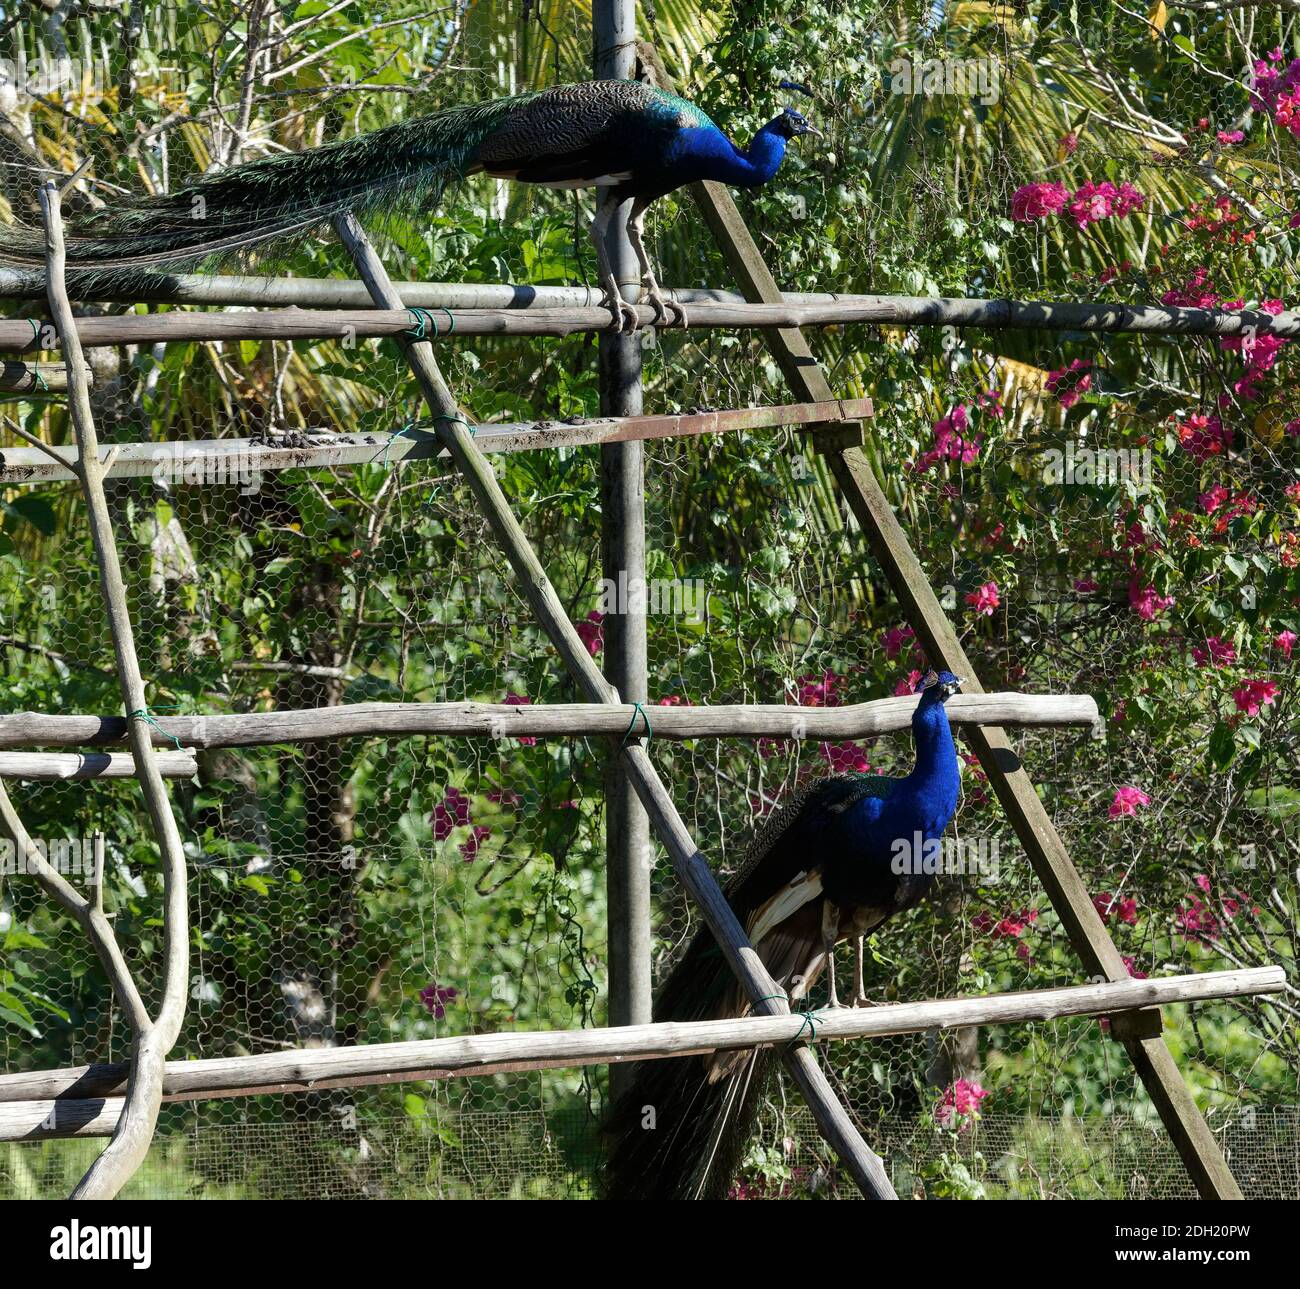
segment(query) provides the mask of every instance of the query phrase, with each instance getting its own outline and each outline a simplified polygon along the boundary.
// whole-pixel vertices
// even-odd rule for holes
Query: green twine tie
[[[181,741],[175,736],[164,730],[146,707],[128,713],[128,719],[139,719],[144,721],[155,729],[166,738],[172,741],[177,750],[182,750],[183,746]],[[168,710],[168,708],[161,708],[158,710]],[[169,710],[175,710],[174,706]]]
[[[818,1010],[807,1010],[791,1014],[796,1014],[802,1017],[803,1021],[799,1030],[790,1041],[791,1046],[800,1041],[804,1032],[808,1029],[810,1040],[815,1041],[816,1037],[816,1023],[823,1018],[822,1011]],[[765,996],[756,1001],[755,1006],[765,1001],[782,1000],[788,1002],[788,996],[784,993]]]
[[[653,731],[649,718],[640,702],[634,702],[633,707],[633,712],[630,724],[621,741],[620,748],[626,747],[628,740],[632,737],[632,733],[636,723],[638,714],[645,723],[647,743],[653,738]]]
[[[416,340],[423,340],[427,338],[428,329],[432,328],[432,338],[437,339],[439,335],[439,329],[435,319],[429,310],[418,307],[413,307],[406,310],[413,320],[413,326],[405,330],[404,334]]]

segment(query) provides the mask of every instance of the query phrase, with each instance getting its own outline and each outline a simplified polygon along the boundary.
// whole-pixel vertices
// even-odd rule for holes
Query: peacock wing
[[[686,100],[635,81],[611,80],[556,86],[523,100],[478,148],[477,161],[490,174],[530,183],[579,186],[608,178],[618,182],[631,176],[639,166],[655,164],[677,130],[711,124],[707,115]]]

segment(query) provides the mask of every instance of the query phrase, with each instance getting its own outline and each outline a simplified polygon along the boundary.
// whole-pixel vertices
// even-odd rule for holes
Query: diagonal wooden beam
[[[1001,727],[983,725],[965,732],[1086,970],[1112,981],[1126,979],[1127,969],[1016,752]],[[864,453],[855,447],[842,450],[832,445],[825,455],[831,472],[840,486],[931,662],[965,677],[968,691],[983,692],[971,665]],[[1112,1032],[1125,1046],[1184,1163],[1204,1198],[1243,1198],[1239,1187],[1160,1034],[1158,1012],[1116,1019]],[[690,190],[747,300],[773,304],[783,297],[728,190],[715,183],[696,183]],[[833,398],[828,379],[800,329],[782,328],[763,332],[769,348],[795,394],[810,402]],[[670,89],[653,49],[642,46],[642,59]]]
[[[512,566],[533,611],[578,686],[591,702],[618,703],[620,697],[593,662],[499,485],[489,462],[475,443],[469,424],[443,379],[428,341],[403,336],[400,341],[435,421],[437,433],[475,497]],[[776,985],[747,938],[638,738],[624,738],[620,753],[624,769],[681,879],[758,1014],[784,1014],[789,1011],[784,992]],[[881,1160],[868,1149],[808,1045],[789,1046],[782,1055],[808,1103],[820,1130],[868,1198],[897,1199]],[[337,218],[334,225],[379,308],[400,310],[404,307],[380,260],[357,221],[350,214]]]

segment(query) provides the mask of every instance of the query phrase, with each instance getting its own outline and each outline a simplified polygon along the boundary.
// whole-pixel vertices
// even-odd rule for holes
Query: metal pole
[[[650,830],[647,816],[618,759],[611,757],[605,774],[609,985],[609,1021],[610,1025],[648,1024],[652,1013],[650,950]],[[606,584],[618,589],[618,597],[604,624],[604,667],[606,678],[627,702],[644,702],[648,699],[645,594],[644,451],[640,441],[603,445],[601,455],[602,528],[602,568]],[[599,338],[600,411],[606,415],[640,415],[643,407],[640,335],[610,332]],[[635,0],[595,0],[593,7],[594,68],[597,78],[628,79],[636,74]],[[636,303],[639,292],[639,271],[626,231],[626,203],[611,222],[607,248],[624,298]],[[624,1071],[615,1065],[610,1071],[612,1090],[616,1092]]]

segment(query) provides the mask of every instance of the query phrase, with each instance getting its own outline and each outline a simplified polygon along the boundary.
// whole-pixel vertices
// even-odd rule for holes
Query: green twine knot
[[[382,456],[382,465],[386,470],[390,465],[389,458],[392,442],[396,439],[404,437],[415,428],[414,422],[408,422],[398,430],[392,433],[385,444]]]
[[[404,334],[416,340],[424,340],[427,336],[428,329],[432,328],[432,338],[437,339],[439,335],[439,328],[430,310],[418,307],[411,307],[406,310],[413,320],[413,326],[405,330]]]
[[[640,702],[634,702],[631,722],[621,741],[620,749],[626,746],[628,741],[631,737],[639,714],[645,725],[647,743],[653,738],[653,731],[649,718]]]
[[[816,1031],[816,1023],[823,1018],[821,1010],[806,1010],[798,1013],[803,1019],[803,1023],[791,1042],[792,1045],[800,1041],[805,1030],[809,1031],[810,1041],[815,1041],[817,1036]]]
[[[155,729],[166,738],[172,741],[177,750],[182,750],[182,742],[175,736],[164,730],[146,707],[129,712],[128,719],[139,719],[144,721]],[[168,708],[161,708],[158,710],[168,710]],[[171,710],[175,710],[174,706]]]

